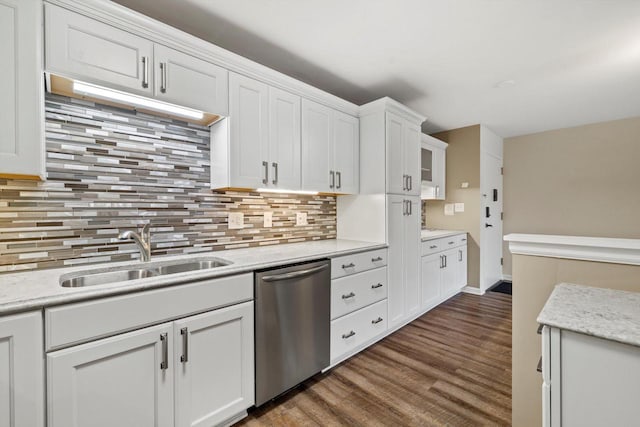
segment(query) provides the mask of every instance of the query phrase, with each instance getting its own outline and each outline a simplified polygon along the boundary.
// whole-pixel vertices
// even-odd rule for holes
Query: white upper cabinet
[[[407,187],[406,192],[410,195],[416,196],[420,195],[420,140],[421,132],[419,126],[407,121],[404,128],[403,159],[403,169],[406,175]]]
[[[359,119],[306,99],[302,99],[302,188],[305,190],[334,193],[357,193],[359,189]]]
[[[45,3],[45,26],[46,32],[45,55],[46,69],[51,72],[75,79],[92,83],[105,85],[116,89],[148,96],[153,95],[153,42],[79,14]]]
[[[0,318],[0,426],[7,427],[44,427],[44,373],[42,360],[43,346],[42,313],[39,311]]]
[[[272,174],[268,186],[282,189],[297,190],[301,185],[301,101],[300,97],[279,89],[270,87],[269,92],[269,164]]]
[[[420,167],[421,171],[420,177],[421,199],[434,199],[445,200],[446,162],[446,149],[448,144],[428,135],[423,134],[421,137],[421,154],[420,159],[421,163]]]
[[[154,93],[157,98],[170,103],[187,106],[204,111],[222,115],[228,115],[228,70],[192,56],[164,46],[156,44],[154,48],[155,78],[155,88]]]
[[[0,148],[0,177],[17,177],[45,179],[45,157],[43,127],[44,123],[44,93],[42,71],[42,2],[35,0],[0,0],[0,71]]]
[[[387,140],[387,168],[388,174],[387,189],[387,193],[395,194],[416,195],[420,195],[420,189],[418,184],[420,171],[420,127],[408,121],[391,112],[386,112],[386,118]]]

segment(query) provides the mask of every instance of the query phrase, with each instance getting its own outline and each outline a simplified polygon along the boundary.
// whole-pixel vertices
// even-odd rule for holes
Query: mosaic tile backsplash
[[[128,229],[138,229],[150,221],[152,234],[152,255],[179,254],[324,239],[336,238],[336,201],[334,196],[308,196],[247,192],[215,192],[209,189],[209,128],[183,122],[51,94],[46,95],[46,143],[48,180],[44,182],[0,179],[0,272],[14,271],[136,259],[138,252],[134,243],[117,241],[118,233]],[[228,230],[227,217],[228,212],[243,212],[245,220],[245,229]],[[309,226],[295,226],[296,212],[307,212]],[[273,228],[263,228],[263,214],[266,210],[273,212]]]

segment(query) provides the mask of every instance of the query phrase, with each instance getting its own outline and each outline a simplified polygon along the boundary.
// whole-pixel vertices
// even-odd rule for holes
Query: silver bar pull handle
[[[444,266],[446,269],[447,265],[447,255],[443,255],[444,262]]]
[[[411,191],[412,189],[412,175],[408,175],[407,180],[408,183],[407,188],[408,186],[407,190]]]
[[[443,257],[444,256],[440,255],[440,267],[441,269],[444,268],[444,264]]]
[[[333,189],[335,188],[335,173],[334,171],[330,171],[330,188]]]
[[[407,175],[405,174],[403,174],[403,186],[402,190],[405,191],[407,190]]]
[[[342,269],[354,268],[355,266],[355,265],[353,262],[348,264],[344,264],[340,267],[342,267]]]
[[[268,182],[268,162],[264,161],[263,160],[262,165],[264,168],[264,177],[262,181],[263,184],[267,184]]]
[[[149,84],[149,61],[148,57],[144,56],[142,58],[142,64],[143,68],[142,75],[142,87],[144,88],[148,88]]]
[[[272,182],[273,184],[277,184],[278,180],[278,165],[275,161],[274,163],[273,161],[272,166],[274,170],[274,178]]]
[[[184,363],[188,362],[188,338],[189,336],[187,327],[183,327],[185,328],[181,328],[180,333],[182,335],[183,345],[183,353],[180,359],[181,362]]]
[[[437,245],[430,245],[429,247],[430,249],[434,249],[437,248]]]
[[[462,261],[463,260],[463,256],[461,255],[463,255],[462,250],[459,250],[459,261]]]
[[[162,93],[166,93],[167,87],[167,76],[166,63],[160,63],[161,79],[161,83],[160,90]]]
[[[435,196],[438,197],[439,197],[439,185],[437,185],[435,191]]]
[[[168,369],[168,334],[163,332],[160,336],[160,338],[162,346],[162,358],[160,366],[161,370],[165,370]]]
[[[449,245],[452,245],[456,242],[453,241],[448,242]]]
[[[342,295],[342,299],[349,299],[355,297],[356,294],[353,292],[348,293],[350,294],[344,294]]]
[[[408,211],[408,215],[412,215],[412,204],[411,200],[407,200]]]
[[[339,189],[341,188],[341,172],[337,171],[336,174],[337,181],[337,185],[336,188]]]
[[[373,258],[372,257],[371,262],[379,262],[383,260],[383,258],[379,256],[375,258]]]
[[[408,214],[407,201],[405,200],[403,200],[403,216],[409,215]]]
[[[378,283],[376,284],[371,286],[371,289],[377,289],[383,286],[383,284],[382,283]]]
[[[347,334],[343,334],[342,337],[343,339],[347,339],[355,335],[356,333],[352,330]]]
[[[383,321],[383,318],[379,317],[378,318],[374,320],[373,319],[371,323],[373,324],[377,324]]]

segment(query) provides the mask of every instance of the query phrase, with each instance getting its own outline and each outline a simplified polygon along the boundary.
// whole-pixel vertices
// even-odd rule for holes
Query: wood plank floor
[[[427,426],[456,426],[511,425],[511,295],[490,292],[483,296],[460,294],[393,334],[326,373],[313,377],[294,390],[271,403],[250,412],[249,416],[237,425],[242,426]]]

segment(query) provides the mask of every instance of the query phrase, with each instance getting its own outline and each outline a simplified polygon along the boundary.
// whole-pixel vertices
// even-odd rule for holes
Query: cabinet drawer
[[[45,309],[45,329],[46,351],[99,338],[204,311],[236,303],[253,299],[253,273],[219,278],[143,292],[142,292],[49,308]]]
[[[332,279],[346,276],[364,271],[370,270],[375,268],[382,267],[387,265],[387,249],[381,249],[377,250],[353,254],[331,259],[331,275]]]
[[[339,358],[348,353],[357,349],[368,341],[385,332],[387,328],[387,299],[381,301],[335,320],[331,322],[331,357],[332,363],[336,362]]]
[[[446,244],[443,239],[434,239],[430,240],[421,242],[421,256],[431,255],[435,253],[440,252],[446,249],[445,244]]]
[[[331,319],[334,319],[383,299],[387,297],[387,267],[380,268],[333,280],[331,286]]]

